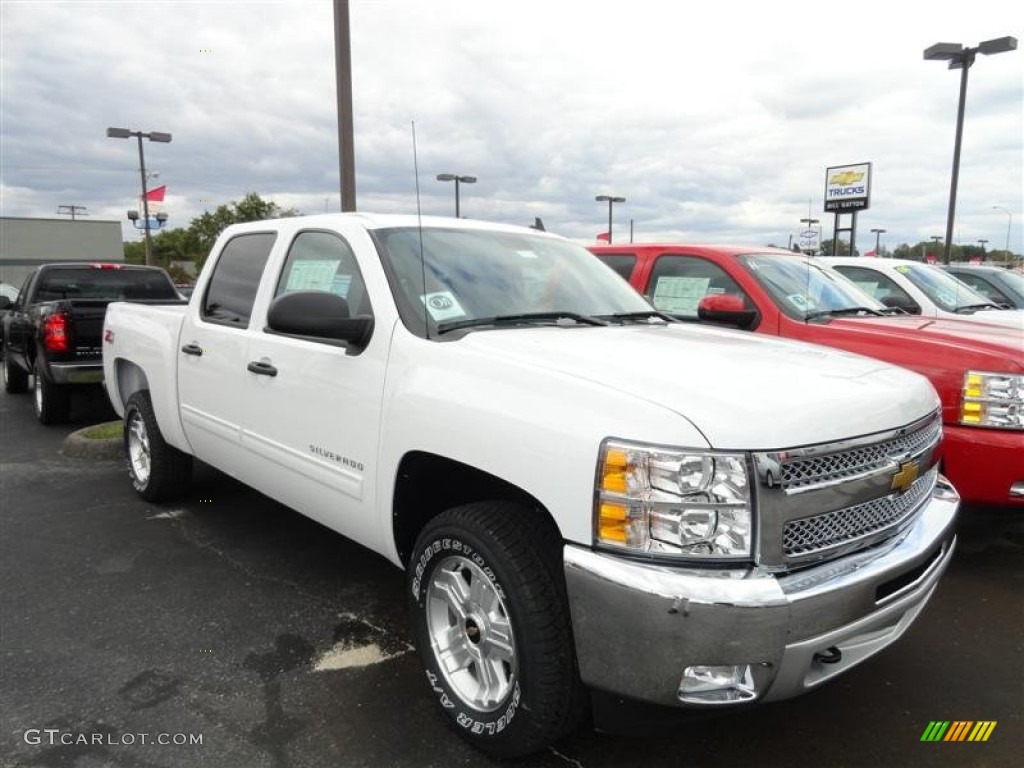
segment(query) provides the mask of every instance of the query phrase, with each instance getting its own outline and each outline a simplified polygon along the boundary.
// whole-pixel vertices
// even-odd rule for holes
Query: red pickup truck
[[[876,301],[832,269],[786,250],[737,246],[664,244],[594,245],[589,249],[626,279],[661,311],[681,319],[711,323],[839,348],[907,367],[928,377],[941,397],[944,423],[943,471],[960,493],[965,504],[1007,506],[1024,510],[1024,333],[1017,329],[979,323],[912,316]],[[794,396],[799,396],[799,382],[794,382]]]

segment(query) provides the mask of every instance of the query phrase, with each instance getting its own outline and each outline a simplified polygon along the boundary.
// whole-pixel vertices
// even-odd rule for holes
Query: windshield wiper
[[[439,323],[437,333],[441,334],[460,329],[479,327],[496,327],[513,325],[550,324],[565,320],[584,325],[599,326],[607,326],[608,322],[599,318],[572,312],[553,311],[549,312],[524,313],[477,318],[467,320]]]
[[[885,313],[876,309],[859,306],[836,309],[822,310],[809,313],[805,316],[805,321],[827,316],[840,316],[865,313],[874,316],[883,316]]]
[[[1001,310],[1006,308],[994,303],[987,302],[984,303],[960,306],[956,308],[955,312],[959,314],[969,314],[979,310],[990,309]]]
[[[654,319],[663,321],[667,323],[677,323],[682,321],[666,313],[656,310],[616,313],[597,316],[600,318],[619,322],[623,324],[630,321],[648,321]]]

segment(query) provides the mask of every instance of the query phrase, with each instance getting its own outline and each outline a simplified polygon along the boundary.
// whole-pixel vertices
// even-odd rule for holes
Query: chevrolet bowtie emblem
[[[918,477],[919,471],[919,466],[917,460],[911,460],[899,465],[898,471],[893,475],[891,483],[891,489],[903,493],[908,490]]]

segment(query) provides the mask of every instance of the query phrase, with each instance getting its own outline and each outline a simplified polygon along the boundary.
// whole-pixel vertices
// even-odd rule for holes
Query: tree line
[[[191,261],[195,263],[196,274],[201,269],[214,243],[221,232],[231,224],[274,218],[297,216],[300,212],[291,208],[284,208],[273,202],[265,200],[255,193],[249,193],[243,199],[219,206],[213,211],[207,211],[193,220],[187,228],[165,229],[151,235],[153,262],[169,271],[175,282],[191,282],[192,277],[185,271],[171,262]],[[145,245],[144,241],[124,242],[125,263],[145,264]]]

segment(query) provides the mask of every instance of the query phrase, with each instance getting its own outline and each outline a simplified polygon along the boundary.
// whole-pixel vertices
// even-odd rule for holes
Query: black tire
[[[417,540],[408,571],[410,622],[428,683],[450,725],[469,743],[496,757],[518,757],[542,750],[579,725],[585,698],[576,665],[569,611],[560,570],[560,538],[552,523],[539,513],[512,502],[495,501],[470,504],[445,511],[428,523]],[[450,660],[443,671],[442,658]]]
[[[181,495],[186,491],[191,478],[193,464],[191,456],[166,443],[158,427],[148,391],[139,391],[132,395],[126,406],[124,418],[124,449],[127,472],[136,492],[146,500],[155,502],[173,499]]]
[[[62,424],[68,421],[70,415],[71,395],[70,388],[66,385],[55,384],[43,375],[41,365],[37,362],[34,371],[35,380],[33,401],[34,411],[39,422],[44,425],[53,425]]]
[[[5,391],[10,394],[21,394],[26,392],[28,388],[28,376],[27,372],[20,368],[11,361],[9,355],[5,353],[3,357],[2,371]]]

